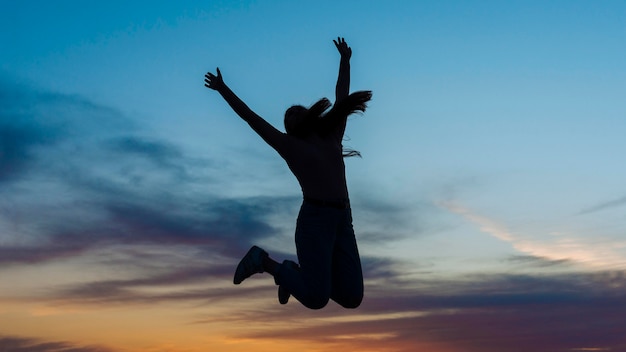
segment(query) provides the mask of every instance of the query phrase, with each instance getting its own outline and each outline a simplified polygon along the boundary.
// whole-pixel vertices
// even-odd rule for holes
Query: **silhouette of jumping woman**
[[[254,245],[241,260],[234,275],[234,284],[238,284],[254,274],[266,272],[272,275],[278,287],[278,299],[281,304],[286,304],[291,295],[309,309],[322,309],[331,299],[346,308],[356,308],[361,304],[364,289],[361,264],[352,223],[352,217],[346,181],[343,157],[359,155],[357,151],[344,151],[342,141],[348,116],[353,113],[365,111],[367,102],[371,99],[371,91],[359,91],[349,95],[351,49],[342,37],[333,41],[341,56],[336,91],[336,102],[329,111],[331,104],[328,99],[322,98],[310,107],[295,105],[287,109],[284,116],[285,134],[279,131],[250,109],[224,82],[219,67],[215,75],[209,71],[205,76],[205,86],[217,91],[240,117],[249,124],[252,129],[284,159],[301,186],[303,199],[296,223],[295,240],[299,264],[288,260],[279,263],[270,258],[267,252]]]

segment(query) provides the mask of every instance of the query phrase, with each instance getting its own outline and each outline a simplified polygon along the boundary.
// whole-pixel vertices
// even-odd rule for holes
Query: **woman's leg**
[[[275,277],[276,284],[280,285],[305,306],[312,309],[320,309],[326,305],[331,295],[332,277],[332,259],[337,221],[336,210],[303,203],[298,217],[295,237],[299,265],[299,269],[285,265],[281,265]]]
[[[359,306],[363,298],[364,287],[361,263],[352,223],[351,209],[347,209],[343,218],[339,224],[332,256],[332,287],[331,298],[339,304],[346,308],[355,308]]]

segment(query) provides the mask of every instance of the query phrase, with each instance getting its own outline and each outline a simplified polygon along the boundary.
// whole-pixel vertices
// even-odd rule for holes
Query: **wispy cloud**
[[[626,258],[623,253],[619,251],[624,245],[623,243],[605,242],[596,239],[592,242],[571,236],[561,235],[553,235],[540,238],[524,236],[512,232],[503,225],[487,217],[478,214],[467,208],[452,202],[443,202],[439,204],[444,209],[461,216],[478,227],[482,231],[500,240],[510,243],[515,249],[521,253],[553,261],[569,261],[598,268],[623,268],[626,264]]]
[[[619,198],[615,199],[598,204],[582,210],[582,211],[577,214],[581,215],[588,214],[597,212],[617,207],[620,207],[626,205],[626,196]]]
[[[566,265],[571,264],[571,261],[567,259],[552,260],[547,258],[534,256],[530,255],[516,255],[506,259],[512,263],[526,265],[532,267],[552,267]]]
[[[7,336],[0,336],[0,351],[23,352],[113,352],[113,350],[111,349],[99,346],[86,346],[69,342],[51,341],[46,341],[39,339],[23,337]]]

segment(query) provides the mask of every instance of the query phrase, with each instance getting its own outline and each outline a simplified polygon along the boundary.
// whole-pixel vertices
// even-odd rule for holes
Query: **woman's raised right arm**
[[[269,145],[275,149],[277,149],[284,140],[285,135],[274,127],[253,111],[224,83],[220,70],[217,67],[217,76],[210,72],[205,75],[205,87],[216,90],[239,116],[250,125],[253,130],[266,141]]]

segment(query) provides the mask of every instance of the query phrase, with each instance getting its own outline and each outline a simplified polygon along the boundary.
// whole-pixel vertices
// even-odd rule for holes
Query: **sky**
[[[0,351],[44,352],[338,351],[450,352],[553,351],[626,351],[626,162],[626,3],[622,1],[198,1],[23,1],[0,1]],[[349,119],[344,145],[362,152],[362,158],[346,158],[347,179],[365,280],[365,298],[359,309],[347,310],[332,302],[322,310],[308,310],[294,300],[279,306],[272,277],[260,274],[235,287],[231,282],[237,262],[252,244],[260,245],[276,260],[296,259],[293,233],[302,193],[282,159],[238,118],[216,92],[203,88],[203,75],[219,66],[226,83],[257,113],[281,130],[284,110],[294,104],[311,104],[322,97],[333,98],[340,57],[331,41],[342,35],[353,49],[351,90],[373,90],[373,98],[366,113]]]

